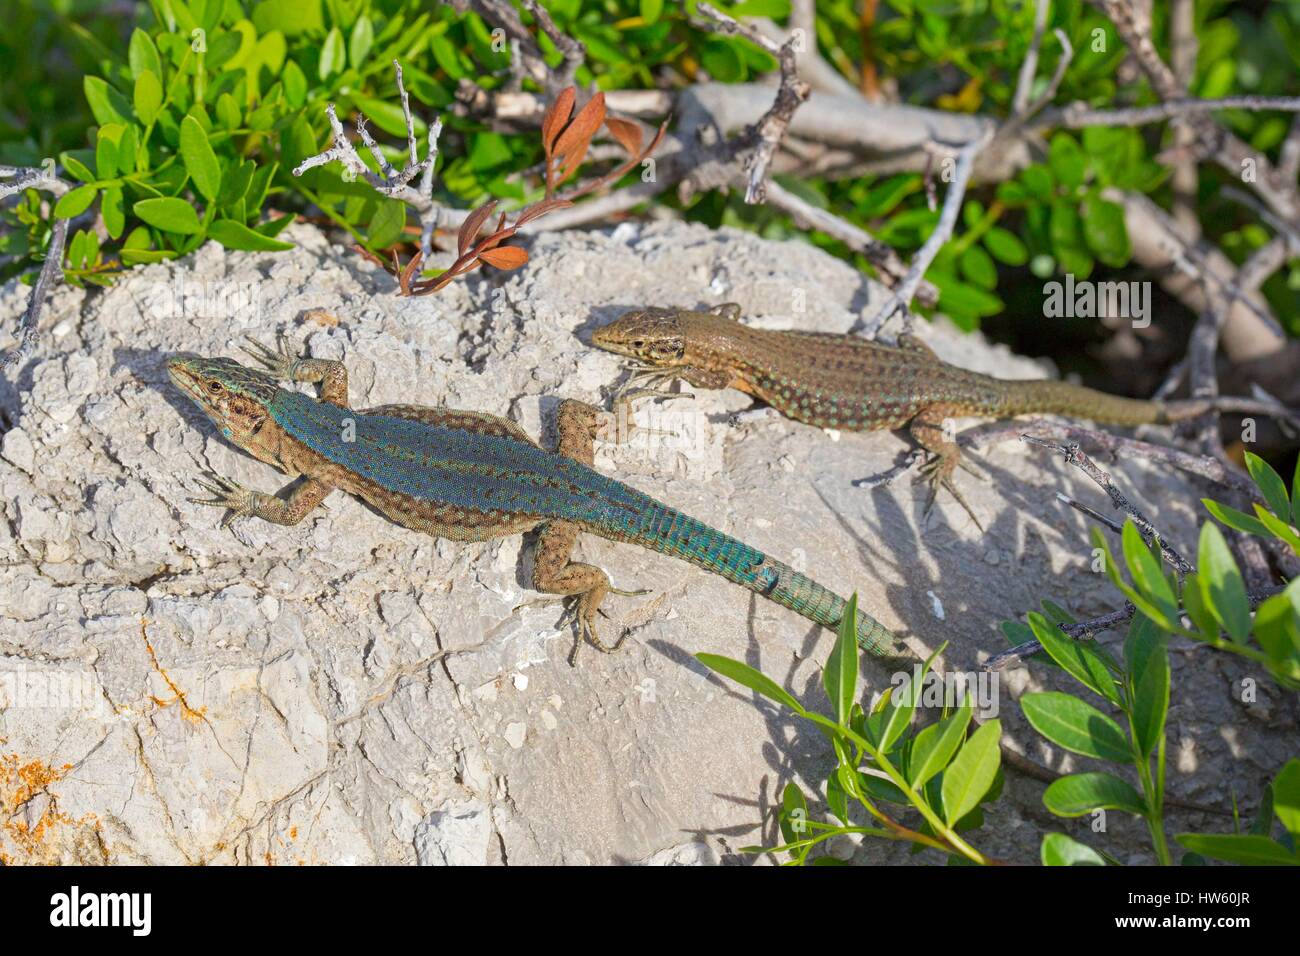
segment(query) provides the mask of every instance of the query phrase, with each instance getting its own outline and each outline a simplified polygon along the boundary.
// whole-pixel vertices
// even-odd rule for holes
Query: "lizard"
[[[568,398],[558,405],[556,452],[546,451],[513,420],[481,412],[401,404],[354,410],[348,404],[348,372],[343,362],[292,355],[252,341],[242,350],[256,362],[253,368],[228,358],[176,353],[167,360],[168,378],[211,419],[225,439],[256,458],[303,480],[274,495],[248,489],[208,470],[193,483],[211,497],[186,499],[192,503],[228,508],[222,526],[241,516],[255,516],[280,525],[297,525],[336,488],[354,494],[399,525],[453,541],[480,541],[538,530],[532,584],[539,591],[572,599],[578,634],[569,661],[572,666],[584,641],[607,653],[619,648],[627,631],[611,646],[599,638],[594,619],[606,594],[645,594],[613,588],[604,569],[572,560],[571,551],[582,531],[679,558],[727,579],[828,628],[838,628],[847,605],[841,597],[778,560],[593,468],[594,440],[605,413],[594,406]],[[861,609],[856,624],[857,643],[872,655],[894,661],[909,656],[895,635]],[[319,398],[279,386],[280,381],[319,385]]]
[[[638,394],[664,394],[651,388],[631,389],[639,383],[660,384],[677,378],[703,389],[735,388],[759,399],[792,419],[819,427],[855,431],[908,428],[912,437],[930,456],[921,473],[931,484],[925,511],[932,509],[940,486],[947,489],[976,523],[980,522],[953,482],[952,475],[961,462],[960,449],[945,431],[944,420],[966,416],[1005,418],[1028,413],[1055,413],[1118,425],[1173,422],[1204,413],[1212,405],[1203,401],[1166,402],[1131,399],[1056,380],[1003,380],[945,363],[918,337],[904,333],[893,347],[848,334],[756,329],[742,324],[739,304],[727,302],[704,311],[655,307],[632,310],[592,333],[593,345],[633,360],[633,375],[615,401],[626,401]]]

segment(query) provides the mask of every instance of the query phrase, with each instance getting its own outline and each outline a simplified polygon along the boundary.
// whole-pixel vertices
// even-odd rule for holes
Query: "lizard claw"
[[[293,381],[294,367],[298,360],[289,354],[282,336],[278,336],[276,349],[272,349],[251,336],[246,336],[244,345],[240,347],[242,351],[279,380]]]
[[[579,634],[568,659],[569,666],[576,666],[576,662],[579,651],[584,643],[589,643],[602,653],[611,654],[619,650],[630,632],[625,628],[613,645],[606,644],[599,638],[594,623],[591,619],[596,612],[586,606],[585,595],[578,597],[575,612],[579,629]]]
[[[192,480],[194,485],[198,490],[212,494],[212,498],[187,498],[186,502],[226,508],[228,512],[221,522],[221,528],[227,528],[236,517],[251,516],[256,513],[256,493],[245,489],[235,482],[209,471]]]
[[[934,507],[940,486],[948,491],[969,516],[981,533],[984,529],[976,514],[953,482],[951,476],[955,467],[959,466],[968,471],[971,470],[958,461],[942,456],[938,456],[933,458],[921,468],[920,478],[929,484],[929,493],[923,511],[923,519],[927,519]],[[983,480],[988,480],[976,472],[970,472]]]

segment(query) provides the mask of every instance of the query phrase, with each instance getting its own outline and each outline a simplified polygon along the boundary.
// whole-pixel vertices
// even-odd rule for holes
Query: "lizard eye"
[[[208,388],[210,392],[215,393],[222,391],[223,386],[219,381],[211,380],[208,384]]]
[[[645,343],[643,339],[637,339],[633,340],[631,344],[634,349],[640,349],[644,347]]]

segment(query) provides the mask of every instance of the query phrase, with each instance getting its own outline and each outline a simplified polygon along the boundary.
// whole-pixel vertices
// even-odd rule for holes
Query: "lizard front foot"
[[[282,337],[277,338],[277,348],[273,349],[248,335],[240,349],[277,379],[285,381],[294,381],[295,367],[301,359],[289,354]]]
[[[207,499],[188,497],[186,502],[226,508],[228,512],[221,522],[221,528],[227,528],[235,518],[257,515],[259,493],[244,488],[240,485],[213,472],[207,471],[197,478],[192,479],[194,485],[200,490],[210,493],[214,497]]]

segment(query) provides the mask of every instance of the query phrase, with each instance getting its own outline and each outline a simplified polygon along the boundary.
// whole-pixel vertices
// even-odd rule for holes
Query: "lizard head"
[[[277,391],[276,381],[265,373],[250,369],[231,359],[202,357],[192,353],[177,353],[168,360],[167,369],[170,380],[208,415],[226,438],[242,447],[255,435],[269,417],[268,405]]]
[[[685,365],[685,339],[681,322],[676,310],[659,308],[647,308],[627,312],[612,323],[597,330],[592,337],[593,344],[608,351],[633,358],[655,368]]]

